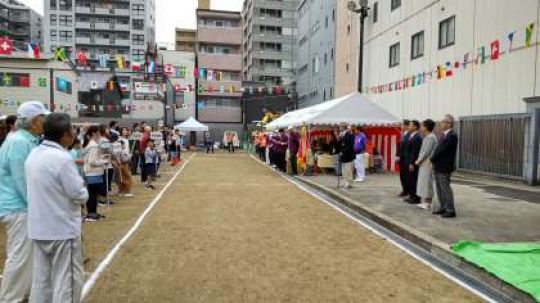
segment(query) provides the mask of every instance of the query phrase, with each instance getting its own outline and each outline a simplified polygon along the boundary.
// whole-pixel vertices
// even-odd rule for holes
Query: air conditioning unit
[[[99,85],[97,81],[91,81],[90,88],[93,90],[97,90],[99,87]]]

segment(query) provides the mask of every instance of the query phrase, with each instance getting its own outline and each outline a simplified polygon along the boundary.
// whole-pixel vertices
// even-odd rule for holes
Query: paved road
[[[90,293],[89,302],[362,302],[475,302],[480,300],[470,293],[305,193],[245,155],[199,155],[193,158],[163,197],[131,240],[124,246]]]

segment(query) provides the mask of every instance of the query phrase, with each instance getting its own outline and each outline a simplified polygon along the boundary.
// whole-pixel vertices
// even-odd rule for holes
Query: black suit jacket
[[[400,163],[404,164],[407,163],[407,159],[408,155],[407,149],[410,136],[410,134],[408,131],[402,138],[401,142],[399,146],[397,156],[400,157]]]
[[[415,162],[419,157],[423,139],[419,133],[416,133],[412,138],[412,139],[409,137],[407,148],[407,160],[406,164],[409,165],[414,165],[416,166]]]
[[[451,173],[455,171],[455,165],[458,143],[458,137],[456,133],[452,129],[439,143],[430,161],[433,163],[433,168],[435,172],[444,173]]]
[[[348,163],[354,161],[356,157],[356,155],[354,151],[354,143],[355,137],[351,132],[347,131],[347,133],[343,136],[341,146],[341,161],[344,163]]]

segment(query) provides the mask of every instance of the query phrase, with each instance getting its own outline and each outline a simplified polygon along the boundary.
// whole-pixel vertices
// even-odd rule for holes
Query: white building
[[[412,1],[390,0],[369,0],[370,16],[366,20],[365,31],[364,92],[368,93],[370,98],[395,115],[406,118],[424,119],[429,117],[439,120],[447,113],[453,114],[461,121],[457,128],[461,133],[459,166],[463,168],[522,178],[532,167],[527,163],[536,156],[529,149],[535,143],[533,133],[534,117],[526,113],[527,105],[522,98],[536,96],[540,87],[540,77],[536,77],[540,69],[539,55],[537,49],[539,16],[540,8],[535,0],[508,1],[504,0],[422,0]],[[477,143],[481,141],[486,148],[483,152]],[[483,120],[470,116],[483,116]],[[519,138],[512,142],[511,138]]]

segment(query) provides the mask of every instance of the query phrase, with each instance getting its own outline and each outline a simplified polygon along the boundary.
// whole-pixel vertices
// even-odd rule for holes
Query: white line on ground
[[[190,161],[196,154],[192,154],[183,164],[182,167],[178,170],[167,184],[154,199],[148,206],[140,216],[131,228],[124,236],[113,248],[106,256],[101,262],[96,269],[91,275],[84,285],[82,293],[82,302],[86,298],[100,276],[104,271],[110,264],[115,256],[123,245],[128,241],[135,232],[141,225],[146,217],[155,206],[161,199],[163,195],[184,169]]]
[[[329,206],[346,217],[372,232],[400,249],[414,258],[455,283],[475,294],[487,302],[497,302],[469,285],[449,274],[441,269],[437,266],[421,257],[401,244],[386,236],[377,230],[368,225],[324,199],[317,194],[312,190],[303,185],[300,184],[290,178],[278,173],[279,176],[291,183],[301,190],[307,193],[318,200]],[[274,170],[252,155],[250,156],[258,163],[273,171]]]

